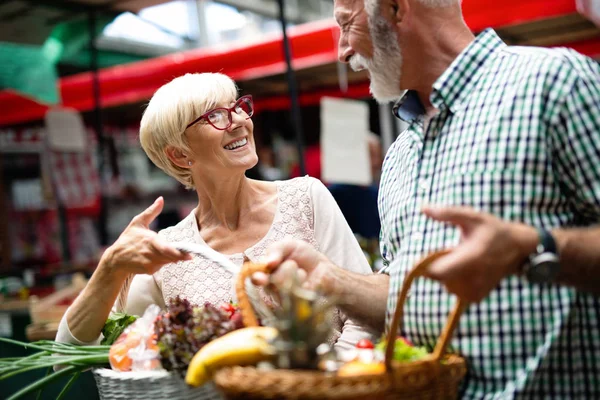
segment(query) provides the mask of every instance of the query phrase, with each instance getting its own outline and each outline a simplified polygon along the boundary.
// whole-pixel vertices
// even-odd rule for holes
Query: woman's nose
[[[232,130],[244,123],[244,121],[250,118],[242,111],[238,113],[234,111],[231,111],[232,124],[231,125],[229,129],[230,130]]]

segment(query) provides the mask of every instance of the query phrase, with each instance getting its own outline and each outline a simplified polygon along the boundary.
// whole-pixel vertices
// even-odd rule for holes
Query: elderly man
[[[463,20],[459,0],[336,0],[335,17],[341,28],[338,57],[355,69],[369,69],[372,95],[381,102],[397,101],[393,112],[411,125],[390,148],[384,163],[380,189],[381,249],[389,275],[362,276],[346,272],[300,242],[286,242],[273,247],[270,262],[301,266],[307,273],[309,284],[320,286],[323,291],[336,294],[347,313],[379,327],[395,309],[397,292],[407,271],[425,254],[448,247],[453,250],[430,267],[429,275],[442,284],[424,280],[415,285],[406,308],[403,334],[419,345],[433,345],[453,302],[443,287],[473,303],[464,315],[451,345],[468,359],[469,370],[460,394],[463,398],[542,399],[600,399],[600,298],[600,201],[600,66],[573,51],[506,46],[490,28],[475,38]]]

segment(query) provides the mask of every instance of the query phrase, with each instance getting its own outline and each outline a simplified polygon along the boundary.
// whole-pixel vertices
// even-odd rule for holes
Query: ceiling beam
[[[218,2],[235,7],[240,10],[247,10],[266,17],[274,19],[279,19],[279,10],[276,2],[268,0],[218,0]],[[308,12],[304,9],[301,9],[297,6],[307,0],[300,0],[286,5],[286,15],[288,22],[298,24],[308,22],[312,20],[321,19],[321,16],[315,13]]]

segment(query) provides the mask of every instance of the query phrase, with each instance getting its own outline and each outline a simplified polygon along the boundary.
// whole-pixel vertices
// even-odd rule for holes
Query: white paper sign
[[[79,112],[73,109],[61,108],[63,109],[52,109],[47,112],[45,116],[45,122],[47,130],[49,148],[55,151],[74,152],[81,152],[85,151],[87,143],[87,135],[83,120]]]
[[[11,314],[7,313],[0,313],[0,337],[12,337],[13,333]]]
[[[577,7],[578,11],[600,27],[600,0],[577,0]]]
[[[342,183],[367,186],[371,184],[372,180],[367,138],[369,130],[369,109],[367,104],[361,101],[332,98],[323,98],[321,102],[321,143],[322,179],[329,183]]]

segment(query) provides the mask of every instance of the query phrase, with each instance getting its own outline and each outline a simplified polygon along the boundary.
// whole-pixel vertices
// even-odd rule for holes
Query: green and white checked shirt
[[[506,219],[546,228],[588,226],[600,223],[600,67],[593,61],[569,50],[506,46],[491,29],[480,34],[436,82],[430,100],[439,111],[423,131],[423,109],[415,93],[409,91],[396,108],[396,114],[411,124],[388,151],[383,167],[379,203],[382,226],[381,249],[385,263],[389,264],[390,282],[388,318],[396,306],[397,293],[408,270],[423,256],[433,251],[454,246],[460,241],[458,229],[428,219],[419,212],[424,204],[470,206]],[[467,357],[469,370],[460,394],[466,399],[600,399],[600,299],[565,287],[534,285],[519,277],[509,277],[484,302],[471,306],[463,316],[452,343],[452,348]],[[455,301],[439,284],[428,280],[417,280],[406,305],[403,333],[418,345],[433,346]]]

